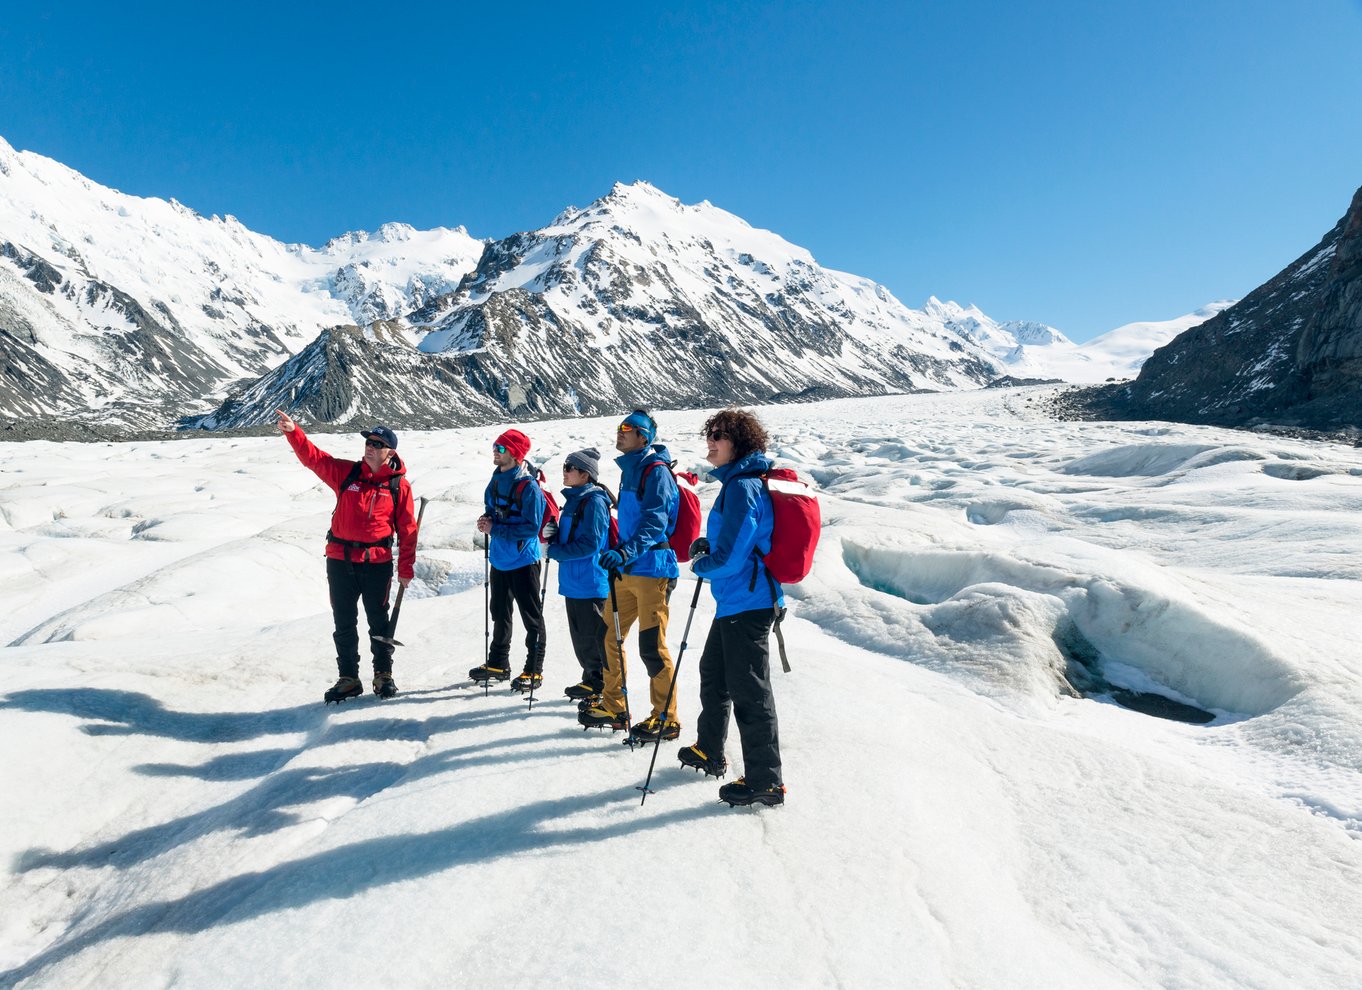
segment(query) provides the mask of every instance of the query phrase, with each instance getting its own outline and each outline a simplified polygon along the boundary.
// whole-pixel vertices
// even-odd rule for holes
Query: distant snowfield
[[[912,987],[1356,987],[1362,982],[1362,655],[1354,633],[1362,608],[1362,451],[1191,426],[1053,423],[1032,410],[1044,389],[841,401],[764,409],[777,457],[817,483],[827,523],[812,578],[791,591],[791,674],[774,673],[789,804],[760,812],[718,805],[715,782],[681,769],[665,743],[647,804],[638,801],[649,755],[579,727],[560,689],[577,679],[560,600],[550,594],[547,684],[533,712],[507,691],[475,691],[463,677],[482,658],[482,555],[471,542],[495,428],[401,435],[417,493],[431,499],[399,638],[397,699],[323,708],[319,696],[335,677],[321,551],[332,498],[277,437],[99,445],[11,444],[0,479],[0,629],[3,651],[0,985],[31,987],[679,986]],[[555,481],[563,453],[591,443],[608,450],[612,420],[527,425]],[[714,610],[703,595],[679,674],[680,714],[689,743],[697,710],[696,661]],[[1213,714],[1203,726],[1151,717],[1111,703],[1119,689],[1159,694]],[[701,468],[700,412],[661,413],[663,436],[687,469]],[[687,574],[674,597],[670,643],[678,651],[694,581]],[[333,454],[358,456],[358,436],[317,436]],[[633,699],[647,696],[640,663],[633,664]]]
[[[1075,383],[1096,383],[1108,380],[1136,377],[1149,356],[1185,331],[1201,324],[1233,305],[1236,300],[1220,300],[1199,308],[1191,313],[1164,321],[1129,323],[1077,345],[1053,331],[1057,339],[1043,337],[1037,342],[1024,340],[1010,352],[994,351],[1015,377],[1056,378]]]

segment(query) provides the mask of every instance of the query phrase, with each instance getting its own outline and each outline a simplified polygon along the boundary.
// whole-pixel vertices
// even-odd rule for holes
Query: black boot
[[[332,688],[326,691],[324,695],[324,703],[328,704],[333,703],[339,704],[347,699],[360,696],[363,692],[362,682],[356,677],[340,676]]]
[[[498,666],[498,661],[490,661],[489,663],[470,669],[468,673],[469,678],[476,682],[484,684],[494,680],[503,682],[511,678],[509,666]]]
[[[523,693],[532,689],[537,689],[542,686],[543,679],[541,674],[531,672],[526,670],[512,680],[510,685],[512,689]]]
[[[679,762],[686,767],[701,771],[707,776],[721,778],[725,776],[727,771],[727,763],[722,754],[715,757],[710,757],[696,745],[692,745],[683,748],[678,751]]]
[[[612,713],[602,708],[594,707],[578,714],[578,722],[585,728],[609,728],[613,731],[629,730],[629,726],[627,718],[624,712]]]
[[[679,736],[681,728],[678,722],[671,720],[664,720],[655,714],[635,725],[631,728],[631,734],[638,739],[646,741],[653,741],[659,738],[665,741],[676,740]]]
[[[754,789],[746,784],[745,778],[740,778],[734,782],[722,786],[719,791],[719,800],[726,802],[731,806],[749,806],[753,804],[760,804],[768,806],[775,806],[784,804],[785,790],[783,784],[761,789]]]
[[[377,697],[385,699],[394,697],[398,690],[391,673],[376,671],[373,682],[373,692]]]

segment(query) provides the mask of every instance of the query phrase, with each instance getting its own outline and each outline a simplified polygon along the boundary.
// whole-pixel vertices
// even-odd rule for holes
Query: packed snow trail
[[[331,502],[278,440],[203,439],[116,447],[34,444],[0,476],[10,573],[0,579],[6,691],[0,698],[0,743],[24,758],[5,763],[0,827],[7,871],[0,893],[0,986],[464,985],[585,986],[661,973],[671,985],[1010,987],[1343,987],[1362,983],[1362,672],[1347,620],[1362,604],[1362,563],[1338,548],[1359,545],[1362,457],[1356,450],[1189,427],[1048,423],[1017,392],[854,401],[763,409],[780,460],[818,482],[827,527],[812,578],[791,591],[791,675],[774,675],[789,803],[781,809],[731,809],[716,802],[719,782],[677,766],[675,751],[694,739],[698,658],[714,609],[702,594],[677,684],[682,739],[663,744],[647,805],[637,801],[651,749],[629,752],[614,734],[581,731],[561,688],[577,680],[561,604],[550,588],[547,678],[533,711],[505,687],[484,693],[463,679],[482,654],[482,558],[472,541],[493,429],[402,436],[416,491],[431,497],[395,667],[397,698],[363,698],[323,709],[320,693],[334,678],[320,544]],[[1105,702],[1097,684],[1160,692],[1215,713],[1205,727],[1155,719]],[[529,425],[540,463],[606,436],[612,421],[582,420]],[[700,468],[699,412],[658,416],[682,468]],[[692,587],[686,574],[673,598],[675,647]],[[324,449],[349,457],[358,437],[318,437]],[[159,530],[168,548],[159,561],[139,550]],[[729,733],[730,780],[742,772],[735,730]]]

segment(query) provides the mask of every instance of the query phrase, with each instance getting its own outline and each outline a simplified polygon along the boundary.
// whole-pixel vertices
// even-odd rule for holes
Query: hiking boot
[[[579,700],[599,699],[601,692],[601,686],[585,681],[568,687],[563,691],[566,697],[573,700]]]
[[[664,721],[660,716],[653,715],[648,718],[634,725],[631,731],[631,735],[640,740],[653,741],[659,738],[670,741],[678,738],[680,733],[680,724],[673,720]]]
[[[512,680],[510,685],[512,689],[523,693],[532,689],[537,689],[542,686],[543,678],[541,674],[524,671]]]
[[[627,717],[624,712],[612,713],[600,707],[593,707],[579,714],[578,721],[584,728],[609,728],[613,731],[627,730],[629,727]]]
[[[494,663],[488,663],[469,670],[468,675],[471,680],[484,685],[492,680],[504,682],[511,677],[509,667],[498,666]]]
[[[394,697],[398,690],[391,672],[382,672],[376,671],[373,680],[373,692],[377,697],[385,699]]]
[[[730,807],[757,804],[776,806],[783,804],[786,791],[782,784],[758,790],[747,785],[744,777],[733,782],[722,786],[719,790],[719,800],[728,803]]]
[[[701,771],[707,776],[714,776],[719,779],[726,775],[727,767],[726,759],[722,755],[712,758],[703,751],[696,744],[682,748],[678,752],[679,762],[686,767]]]
[[[578,712],[583,713],[595,707],[599,707],[602,699],[601,694],[595,694],[582,699],[578,703]]]
[[[363,691],[362,682],[356,677],[340,676],[332,688],[326,691],[324,695],[324,704],[340,703],[347,699],[361,696]]]

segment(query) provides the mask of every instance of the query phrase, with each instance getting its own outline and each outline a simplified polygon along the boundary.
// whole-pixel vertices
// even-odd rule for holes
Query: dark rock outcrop
[[[1147,359],[1136,381],[1066,394],[1063,406],[1087,418],[1156,419],[1240,427],[1274,427],[1335,433],[1362,430],[1362,189],[1358,189],[1347,212],[1320,243],[1232,307],[1174,339]]]

